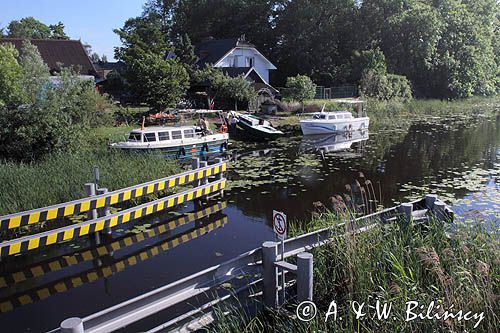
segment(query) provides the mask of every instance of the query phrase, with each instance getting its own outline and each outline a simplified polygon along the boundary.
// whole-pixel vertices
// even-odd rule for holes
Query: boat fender
[[[226,150],[227,150],[227,143],[222,143],[220,146],[220,151],[222,152]]]
[[[349,124],[349,131],[352,131],[352,124]]]
[[[204,151],[208,152],[209,150],[208,144],[206,143],[204,143],[202,147],[202,151]]]

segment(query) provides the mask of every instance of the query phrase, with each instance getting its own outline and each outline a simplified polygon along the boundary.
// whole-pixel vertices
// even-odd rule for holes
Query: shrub
[[[303,103],[304,100],[310,99],[314,98],[316,91],[316,86],[308,76],[302,75],[298,75],[294,77],[287,77],[286,88],[288,88],[284,91],[285,97]]]
[[[361,81],[361,91],[364,96],[376,98],[382,100],[392,100],[390,99],[408,100],[412,98],[412,93],[410,83],[406,77],[399,75],[382,73],[376,72],[372,70],[364,71]]]

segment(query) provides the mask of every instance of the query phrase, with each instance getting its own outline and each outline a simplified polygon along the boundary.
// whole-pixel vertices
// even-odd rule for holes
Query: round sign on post
[[[287,226],[286,216],[284,213],[273,210],[273,228],[275,232],[279,239],[282,239],[286,238]]]

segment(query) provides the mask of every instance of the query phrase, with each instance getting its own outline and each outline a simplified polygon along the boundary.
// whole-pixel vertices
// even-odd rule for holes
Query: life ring
[[[197,150],[197,149],[196,145],[193,145],[191,149],[191,154],[194,155],[196,154]]]
[[[220,133],[223,134],[227,133],[228,131],[228,127],[224,124],[223,123],[220,127]]]

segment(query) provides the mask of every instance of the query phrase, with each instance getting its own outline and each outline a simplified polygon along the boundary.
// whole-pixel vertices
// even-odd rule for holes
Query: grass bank
[[[463,332],[467,331],[494,332],[500,326],[499,307],[500,244],[498,234],[487,232],[481,225],[462,226],[450,233],[447,225],[434,221],[425,226],[414,227],[403,231],[395,224],[387,225],[359,235],[339,238],[333,243],[314,250],[314,301],[318,309],[317,317],[308,322],[302,322],[295,317],[296,304],[288,304],[281,310],[262,313],[253,318],[241,311],[231,312],[221,317],[218,322],[208,329],[212,332]],[[425,307],[410,311],[425,314],[431,301],[435,304],[431,313],[442,317],[445,311],[456,314],[462,309],[462,315],[469,311],[476,314],[475,320],[454,319],[408,320],[407,306],[413,306],[412,300]],[[377,298],[382,303],[386,302],[392,306],[388,319],[377,319],[374,315]],[[357,319],[351,307],[352,302],[364,303],[365,318]],[[325,316],[333,299],[338,304],[337,321],[331,315],[325,323]],[[318,220],[317,224],[324,225],[325,221]]]
[[[74,153],[63,153],[51,155],[41,161],[30,163],[0,162],[0,182],[2,186],[0,193],[0,215],[36,208],[80,198],[85,196],[83,184],[93,180],[92,170],[94,165],[98,166],[100,170],[101,186],[113,190],[178,173],[180,169],[176,161],[166,160],[160,156],[149,154],[132,154],[108,150],[107,143],[122,137],[129,129],[125,127],[118,127],[114,128],[100,128],[89,131],[86,144],[78,151]]]
[[[380,101],[373,99],[367,99],[366,109],[372,125],[378,128],[385,127],[397,127],[406,126],[414,121],[427,119],[431,117],[466,116],[482,115],[489,116],[500,113],[500,96],[492,97],[476,97],[468,99],[451,101],[441,100],[430,100],[414,99],[406,102],[396,101]],[[323,106],[327,109],[340,109],[342,106],[333,100],[308,100],[304,102],[306,110],[313,111],[320,111]],[[285,112],[275,119],[273,119],[273,124],[277,126],[290,125],[299,125],[299,117],[290,112]],[[288,105],[293,109],[300,110],[299,103],[292,105]]]

